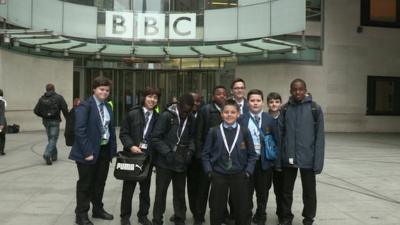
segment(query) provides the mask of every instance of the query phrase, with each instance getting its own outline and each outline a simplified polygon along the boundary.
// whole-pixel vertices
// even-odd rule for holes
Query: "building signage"
[[[196,14],[194,13],[173,14],[153,13],[136,13],[126,12],[106,11],[105,34],[106,37],[121,38],[129,39],[134,38],[148,40],[161,40],[165,39],[182,40],[196,39]],[[167,27],[166,20],[168,18],[168,25]]]

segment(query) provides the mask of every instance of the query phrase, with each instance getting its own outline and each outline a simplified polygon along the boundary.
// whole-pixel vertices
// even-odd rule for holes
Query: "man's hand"
[[[94,158],[94,156],[92,155],[89,156],[84,159],[87,161],[92,161]]]
[[[143,153],[141,149],[137,146],[132,146],[130,149],[131,152],[134,153]]]

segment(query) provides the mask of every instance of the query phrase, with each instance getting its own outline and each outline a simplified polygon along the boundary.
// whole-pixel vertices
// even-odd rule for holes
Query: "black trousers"
[[[314,171],[310,169],[300,169],[300,173],[301,177],[303,194],[303,209],[302,216],[304,217],[303,224],[307,225],[312,223],[314,218],[316,214],[317,201],[316,194],[316,177]],[[292,221],[293,217],[291,210],[293,199],[293,191],[298,169],[296,168],[284,168],[282,173],[283,177],[283,194],[282,209],[283,217],[284,221]]]
[[[0,133],[0,153],[3,153],[4,152],[6,137],[5,138],[6,134],[4,132],[2,133]],[[3,129],[7,129],[5,126]]]
[[[194,159],[191,163],[188,168],[187,175],[187,189],[188,193],[189,207],[192,213],[195,220],[198,221],[204,221],[204,215],[205,215],[208,198],[209,186],[209,178],[205,174],[203,169],[202,160],[200,159]]]
[[[209,198],[210,186],[210,180],[208,176],[204,171],[203,166],[202,168],[197,175],[198,187],[198,189],[195,206],[196,210],[196,219],[200,221],[204,220],[205,215],[207,207],[207,203]]]
[[[100,154],[98,159],[96,163],[92,165],[83,164],[77,162],[77,167],[79,176],[79,180],[77,182],[77,189],[76,193],[77,205],[75,210],[76,216],[87,216],[87,213],[90,207],[90,201],[93,206],[92,211],[94,212],[99,211],[103,209],[103,205],[102,198],[103,200],[104,189],[109,169],[110,161],[110,157],[109,146],[107,145],[105,146],[101,146]]]
[[[173,204],[175,219],[175,224],[184,224],[185,219],[186,215],[185,192],[186,176],[186,172],[177,172],[172,170],[159,167],[156,167],[156,188],[155,199],[153,209],[153,225],[159,225],[163,224],[163,214],[165,213],[166,205],[166,200],[168,188],[172,179],[173,193]]]
[[[211,181],[211,188],[209,201],[210,207],[210,225],[221,225],[226,218],[226,209],[228,198],[228,194],[230,195],[231,205],[230,205],[235,213],[231,216],[234,218],[236,224],[241,225],[250,225],[250,219],[249,217],[251,214],[249,206],[250,197],[249,190],[249,184],[250,180],[242,173],[231,175],[226,175],[215,173],[213,173]]]
[[[139,203],[139,210],[137,214],[138,218],[147,217],[148,213],[149,213],[150,203],[150,194],[149,194],[151,183],[152,171],[152,167],[150,167],[149,173],[146,179],[139,182],[133,181],[124,181],[123,184],[122,194],[121,201],[121,215],[120,215],[122,219],[129,219],[131,215],[132,211],[132,200],[135,188],[138,182],[140,186]]]
[[[277,215],[280,223],[283,217],[282,210],[283,192],[283,178],[282,171],[273,171],[273,185],[276,201],[276,207],[277,205],[276,211],[276,215]]]
[[[250,180],[250,209],[254,208],[253,207],[253,203],[252,198],[253,200],[254,190],[256,193],[257,208],[254,217],[259,221],[266,221],[266,211],[268,198],[270,189],[272,184],[273,171],[272,167],[267,170],[263,170],[261,166],[261,161],[260,159],[256,161],[255,169],[253,175]]]

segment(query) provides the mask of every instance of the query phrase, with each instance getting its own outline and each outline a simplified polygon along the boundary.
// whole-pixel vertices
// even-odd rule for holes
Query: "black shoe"
[[[138,220],[139,223],[143,225],[152,225],[152,222],[146,217],[140,217]]]
[[[195,220],[193,224],[194,225],[202,225],[204,221]]]
[[[83,217],[78,217],[77,215],[75,222],[77,225],[93,225],[93,223],[89,220],[87,216]]]
[[[110,214],[103,209],[101,211],[93,212],[92,216],[93,218],[97,218],[105,220],[113,220],[113,216],[114,215]]]
[[[172,215],[169,219],[169,221],[174,222],[175,222],[175,215]]]
[[[292,222],[290,221],[284,221],[282,222],[281,222],[277,225],[292,225]]]
[[[223,224],[228,225],[235,225],[235,221],[232,219],[227,217],[223,223]]]
[[[125,219],[121,219],[121,225],[131,225],[129,218],[123,218]]]
[[[47,165],[52,165],[52,162],[50,156],[47,156],[43,155],[43,157]]]
[[[4,152],[0,152],[0,155],[6,155],[6,153]]]
[[[53,155],[51,158],[52,161],[57,161],[58,159],[57,155]]]

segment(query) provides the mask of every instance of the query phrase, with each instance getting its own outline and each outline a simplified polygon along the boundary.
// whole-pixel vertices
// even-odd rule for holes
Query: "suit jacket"
[[[277,124],[273,117],[268,114],[264,112],[262,112],[261,128],[265,135],[266,128],[269,128],[270,131],[272,131],[272,134],[275,140],[275,142],[277,145],[279,140],[278,129]],[[260,154],[261,152],[261,165],[264,170],[268,169],[274,166],[276,162],[267,160],[265,156],[265,152],[261,149]],[[238,120],[239,124],[248,128],[248,126],[251,121],[250,115],[251,116],[250,112],[247,112],[240,116]],[[264,143],[261,139],[262,149]],[[277,155],[279,156],[279,151]],[[280,157],[277,157],[277,161],[278,159]]]
[[[102,137],[101,133],[102,129],[102,124],[100,116],[96,102],[93,96],[91,96],[85,101],[81,102],[79,106],[75,109],[75,141],[70,153],[69,159],[82,163],[87,164],[93,164],[97,161],[100,151],[100,144]],[[106,108],[109,112],[111,121],[110,120],[109,128],[110,136],[109,140],[110,150],[110,160],[116,155],[117,146],[116,141],[116,137],[113,118],[113,113],[109,104],[105,104]],[[94,159],[90,161],[86,161],[85,158],[93,154]]]
[[[243,114],[245,114],[249,112],[248,101],[245,97],[244,99],[243,112]]]
[[[125,151],[131,152],[130,149],[133,146],[139,146],[143,139],[143,133],[146,125],[145,122],[145,117],[142,106],[136,106],[128,113],[126,117],[123,121],[120,128],[120,133],[119,137],[123,145]],[[149,123],[148,130],[147,129],[146,140],[148,144],[151,137],[151,133],[154,126],[158,118],[158,113],[153,110],[153,114]],[[144,153],[150,154],[150,149],[148,148]]]

